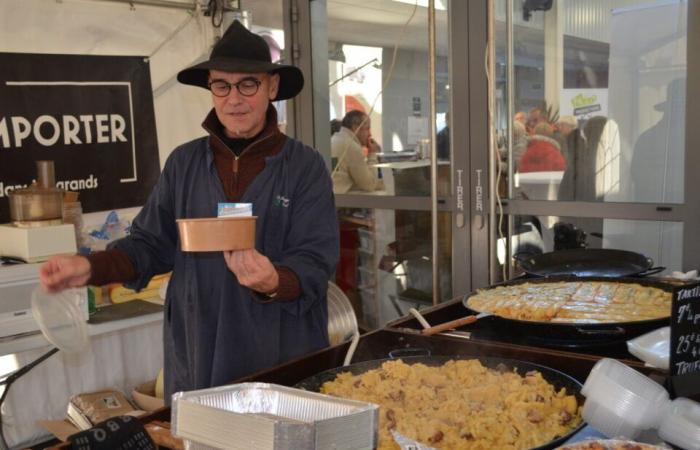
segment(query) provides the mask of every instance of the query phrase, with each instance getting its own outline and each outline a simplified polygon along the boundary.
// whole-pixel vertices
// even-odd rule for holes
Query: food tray
[[[255,238],[256,216],[238,217],[199,218],[187,219],[177,219],[182,252],[225,251],[247,249],[255,247]]]
[[[176,393],[173,398],[171,423],[173,435],[189,441],[188,448],[212,448],[241,450],[318,449],[374,449],[377,443],[378,406],[370,403],[343,399],[307,391],[266,383],[244,383],[196,391]]]

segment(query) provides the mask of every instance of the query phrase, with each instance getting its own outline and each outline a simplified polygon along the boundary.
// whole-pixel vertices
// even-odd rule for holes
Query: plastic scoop
[[[86,348],[89,343],[85,316],[83,311],[85,299],[76,289],[70,289],[56,294],[46,293],[37,287],[33,292],[31,298],[32,313],[40,329],[47,340],[62,351],[72,353],[80,352]]]

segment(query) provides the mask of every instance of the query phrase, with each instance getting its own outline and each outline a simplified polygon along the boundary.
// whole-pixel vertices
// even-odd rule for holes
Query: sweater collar
[[[243,150],[246,154],[253,153],[264,147],[259,146],[258,143],[276,141],[283,135],[278,127],[277,120],[277,111],[271,102],[266,113],[266,123],[264,129],[257,135],[255,139],[247,148]],[[210,135],[211,144],[214,151],[220,151],[224,150],[233,156],[233,151],[227,146],[223,126],[217,117],[215,109],[212,108],[202,124],[202,126]]]

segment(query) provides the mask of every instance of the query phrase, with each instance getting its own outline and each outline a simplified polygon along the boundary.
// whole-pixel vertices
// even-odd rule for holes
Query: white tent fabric
[[[12,385],[2,408],[3,432],[9,446],[16,450],[50,438],[49,433],[38,424],[37,420],[64,420],[70,395],[107,389],[116,389],[129,395],[135,386],[154,379],[163,364],[162,320],[150,323],[91,337],[91,347],[78,355],[59,352],[35,367]],[[21,367],[37,359],[50,348],[45,347],[16,354],[17,365]]]

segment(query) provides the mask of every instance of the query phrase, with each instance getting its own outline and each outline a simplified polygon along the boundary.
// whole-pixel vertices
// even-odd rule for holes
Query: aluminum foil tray
[[[300,450],[331,449],[340,450],[373,449],[377,446],[378,406],[370,403],[344,399],[278,385],[262,383],[243,383],[195,391],[181,392],[173,395],[171,423],[173,435],[184,439],[190,449],[277,450],[287,449]]]

